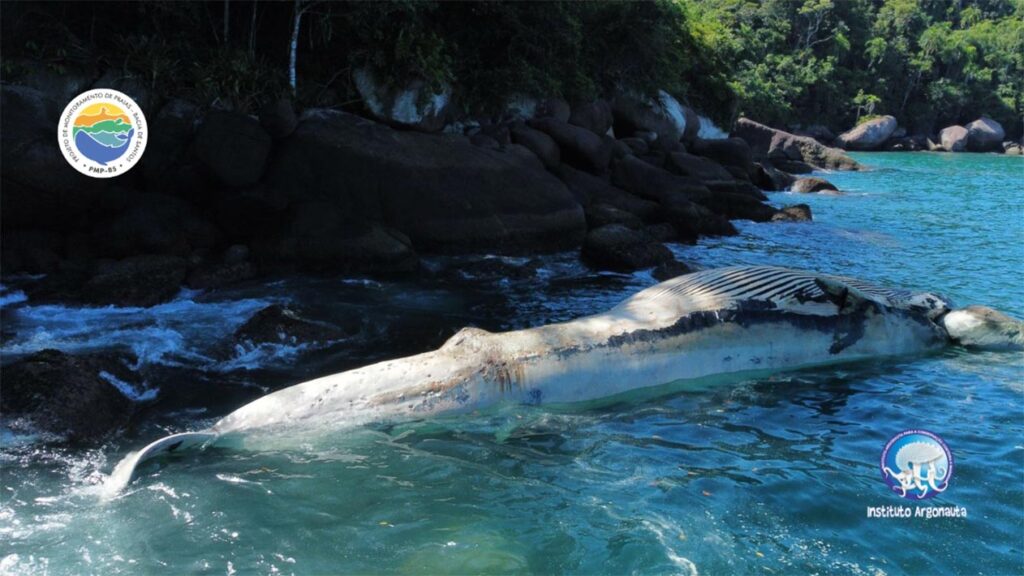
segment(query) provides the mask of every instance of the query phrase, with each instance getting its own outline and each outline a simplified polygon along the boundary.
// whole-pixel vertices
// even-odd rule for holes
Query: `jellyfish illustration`
[[[895,457],[898,473],[887,466],[883,468],[885,472],[899,482],[899,486],[893,488],[900,491],[902,496],[906,496],[908,490],[916,489],[921,492],[918,498],[923,499],[931,490],[941,494],[948,486],[948,463],[945,459],[945,452],[939,445],[929,442],[918,441],[909,443],[899,449]]]

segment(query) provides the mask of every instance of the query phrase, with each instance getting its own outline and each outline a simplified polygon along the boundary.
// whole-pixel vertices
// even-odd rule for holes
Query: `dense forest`
[[[352,77],[355,70],[368,67],[388,82],[422,79],[435,89],[449,88],[459,109],[466,114],[492,112],[513,95],[560,96],[572,101],[585,100],[623,88],[652,92],[662,88],[725,125],[742,115],[777,126],[821,123],[839,131],[870,115],[891,114],[913,132],[926,133],[986,114],[1002,122],[1010,136],[1019,137],[1024,106],[1024,0],[682,0],[641,3],[603,2],[495,2],[491,3],[393,2],[295,2],[5,3],[2,9],[3,80],[16,82],[27,73],[98,74],[112,70],[137,82],[158,98],[181,96],[216,107],[252,110],[271,97],[292,93],[300,104],[358,109],[361,102]]]

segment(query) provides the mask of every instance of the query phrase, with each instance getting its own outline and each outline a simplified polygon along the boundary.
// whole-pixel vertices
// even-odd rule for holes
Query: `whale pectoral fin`
[[[213,442],[218,435],[211,432],[185,432],[171,435],[152,442],[140,451],[128,455],[116,466],[104,486],[105,495],[111,497],[116,495],[136,477],[139,466],[144,462],[171,454],[197,448],[204,448]]]

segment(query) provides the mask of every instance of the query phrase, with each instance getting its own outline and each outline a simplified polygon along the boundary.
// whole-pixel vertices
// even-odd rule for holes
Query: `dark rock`
[[[749,178],[754,171],[751,148],[743,138],[734,138],[708,140],[698,139],[689,147],[692,153],[712,160],[725,167],[736,178]]]
[[[1007,141],[1002,143],[1003,150],[1005,154],[1010,155],[1017,155],[1019,156],[1024,155],[1024,147],[1020,143],[1011,141]]]
[[[645,155],[649,150],[648,142],[640,138],[631,137],[629,138],[623,138],[618,141],[625,144],[632,150],[635,155]]]
[[[614,120],[615,133],[620,136],[637,135],[638,132],[655,132],[659,139],[678,143],[686,131],[686,114],[682,105],[674,98],[664,91],[659,91],[655,99],[633,92],[622,92],[616,95],[611,103]]]
[[[542,118],[530,121],[530,126],[548,134],[560,147],[563,160],[577,167],[599,174],[606,172],[611,158],[613,140],[608,137],[599,136],[586,129],[556,120],[552,118]]]
[[[798,127],[790,131],[795,135],[810,137],[827,146],[832,144],[836,139],[836,135],[826,126],[819,124],[813,124],[804,128]]]
[[[796,179],[793,175],[778,169],[768,161],[764,161],[755,165],[762,171],[755,182],[760,187],[767,190],[776,191],[787,190],[794,183]]]
[[[849,150],[878,150],[884,142],[890,138],[897,129],[898,124],[895,118],[887,115],[862,122],[853,128],[839,136],[836,140],[836,145]]]
[[[701,126],[700,119],[697,113],[689,107],[683,107],[685,122],[685,128],[682,136],[682,140],[688,147],[698,140]]]
[[[239,244],[235,244],[226,249],[223,256],[223,263],[230,265],[237,264],[248,261],[250,253],[250,249],[247,246]]]
[[[159,103],[156,95],[151,91],[145,78],[130,72],[125,72],[123,68],[107,69],[93,85],[93,89],[107,88],[119,91],[127,95],[136,102],[143,112],[157,109]]]
[[[278,139],[286,137],[292,133],[297,126],[298,121],[294,108],[290,99],[282,98],[274,101],[269,102],[262,107],[259,114],[259,120],[261,125],[271,137]]]
[[[578,195],[581,204],[586,205],[593,203],[604,203],[637,216],[645,222],[649,222],[657,218],[661,210],[658,204],[652,201],[643,199],[613,186],[604,180],[582,171],[563,165],[557,169],[556,173],[574,194]]]
[[[419,79],[414,79],[404,82],[400,81],[379,82],[373,71],[368,68],[355,70],[353,77],[357,89],[367,109],[374,118],[390,125],[413,129],[424,132],[438,132],[443,128],[447,120],[451,91],[449,86],[442,86],[440,92],[434,93],[426,83]]]
[[[849,170],[861,170],[860,165],[841,150],[824,146],[812,138],[798,136],[757,123],[742,117],[737,121],[734,135],[744,139],[748,143],[754,160],[770,159],[776,167],[791,172],[792,162],[800,162],[824,169]],[[787,167],[781,164],[787,162]]]
[[[672,224],[663,221],[662,223],[650,224],[643,227],[643,231],[652,238],[660,242],[670,242],[678,239],[679,235],[675,228]]]
[[[100,264],[92,276],[82,288],[79,297],[84,302],[96,304],[114,304],[120,306],[134,306],[149,307],[169,300],[178,293],[186,275],[186,261],[180,257],[161,255],[139,255],[117,261]]]
[[[250,188],[224,190],[218,197],[214,211],[217,223],[230,238],[237,239],[245,239],[266,235],[268,231],[278,230],[282,226],[286,208],[290,205],[286,189],[264,185],[262,183]]]
[[[202,265],[188,273],[187,284],[192,289],[212,289],[219,288],[245,280],[253,278],[255,274],[255,268],[248,262],[239,262],[235,263],[215,263]]]
[[[640,197],[661,202],[665,201],[679,195],[689,198],[710,195],[710,190],[699,181],[695,179],[674,174],[650,164],[634,156],[629,156],[621,159],[616,162],[612,172],[612,182],[617,186]]]
[[[805,162],[796,160],[791,160],[783,158],[777,158],[771,161],[778,169],[791,174],[808,174],[814,171],[815,167]]]
[[[944,128],[939,135],[942,147],[945,151],[952,152],[960,152],[967,150],[968,137],[969,133],[967,128],[957,125]]]
[[[596,100],[588,103],[579,103],[572,107],[571,115],[568,120],[569,123],[586,129],[598,135],[605,135],[612,126],[613,118],[611,105],[606,100]]]
[[[811,193],[827,191],[831,191],[838,192],[838,188],[826,180],[816,177],[804,177],[796,180],[790,188],[793,192],[802,193]]]
[[[134,403],[119,390],[113,382],[126,386],[135,379],[125,365],[126,358],[111,354],[69,355],[57,350],[43,350],[5,366],[3,370],[3,393],[0,397],[0,408],[6,417],[16,415],[27,417],[35,428],[65,436],[73,443],[92,443],[98,441],[111,432],[126,425],[134,410]]]
[[[776,209],[748,195],[742,194],[718,192],[703,198],[695,199],[696,202],[708,208],[715,213],[723,215],[731,219],[745,219],[757,222],[769,222],[776,211]]]
[[[490,124],[481,125],[479,133],[483,135],[488,136],[498,143],[500,147],[507,146],[512,143],[511,135],[511,131],[508,125],[503,123],[499,124],[490,123]]]
[[[263,172],[271,146],[271,137],[260,125],[259,121],[237,112],[210,112],[199,130],[195,142],[195,152],[200,161],[225,185],[235,187],[251,186],[259,180]]]
[[[475,147],[462,135],[429,135],[411,131],[401,132],[344,112],[316,110],[307,111],[293,135],[284,141],[267,174],[269,189],[283,193],[291,201],[323,201],[337,206],[346,229],[364,228],[368,222],[380,222],[407,234],[418,249],[448,251],[466,250],[507,252],[563,249],[579,245],[586,228],[581,206],[560,181],[545,170],[534,154],[515,144],[502,151]]]
[[[559,147],[553,139],[545,133],[541,131],[533,129],[523,124],[517,124],[512,126],[511,133],[512,141],[525,147],[535,154],[547,168],[555,168],[561,163],[561,159]]]
[[[328,342],[342,339],[350,332],[334,325],[304,318],[295,311],[279,304],[274,304],[259,311],[234,332],[234,342],[241,344],[253,344],[270,343],[290,345],[314,342]]]
[[[656,266],[674,259],[670,251],[663,245],[640,232],[617,224],[612,224],[589,231],[583,245],[582,256],[589,265],[602,269],[627,272]]]
[[[587,207],[585,211],[588,227],[592,229],[611,224],[619,224],[631,229],[638,230],[643,226],[641,219],[635,215],[607,204],[601,203],[595,203]]]
[[[362,223],[357,225],[350,222],[343,208],[328,202],[303,202],[292,207],[282,235],[274,239],[253,241],[256,253],[263,261],[290,264],[311,272],[406,272],[416,269],[419,260],[407,236],[381,226]]]
[[[916,151],[929,150],[928,137],[917,135],[915,136],[907,136],[895,138],[891,138],[883,145],[883,149],[887,151]]]
[[[719,182],[733,184],[735,180],[727,170],[717,163],[709,159],[684,152],[674,152],[668,156],[667,164],[670,170],[679,175],[692,177],[701,181],[706,185],[715,182]]]
[[[690,273],[692,270],[686,265],[673,259],[672,261],[660,264],[651,271],[652,277],[659,281],[665,281]]]
[[[165,104],[150,125],[150,130],[145,153],[140,163],[147,186],[153,191],[174,189],[172,185],[175,181],[169,176],[185,154],[195,135],[195,125],[199,116],[199,110],[195,105],[180,99],[172,99]]]
[[[812,221],[812,216],[810,207],[806,204],[797,204],[795,205],[787,206],[781,209],[772,216],[772,221],[782,221],[795,222]]]
[[[470,137],[470,143],[479,147],[497,150],[501,148],[501,144],[494,138],[485,134],[479,133]]]
[[[967,145],[968,149],[974,151],[990,151],[999,150],[1006,133],[1000,123],[990,118],[984,116],[964,126],[968,130]]]
[[[36,229],[22,230],[5,230],[3,232],[2,248],[3,250],[2,261],[5,271],[14,272],[26,272],[31,274],[50,273],[57,270],[60,260],[59,254],[64,248],[61,236],[53,231]]]
[[[668,223],[672,225],[681,241],[692,243],[696,241],[699,236],[732,236],[738,234],[737,230],[725,216],[713,212],[704,206],[690,201],[675,199],[665,206],[663,214]]]
[[[183,255],[197,248],[210,248],[220,240],[220,233],[216,226],[200,216],[193,206],[179,198],[157,194],[140,194],[132,197],[128,209],[109,222],[101,224],[94,230],[94,240],[104,255],[117,258],[140,253],[158,253]]]
[[[547,117],[554,118],[563,122],[569,122],[571,115],[571,109],[569,103],[560,98],[548,98],[538,102],[536,110],[536,117]]]
[[[97,71],[91,66],[82,62],[76,62],[74,66],[64,66],[52,67],[35,59],[9,58],[5,57],[5,81],[28,87],[47,95],[55,101],[63,105],[69,102],[76,96],[90,89],[97,77]],[[13,74],[7,72],[8,65]]]
[[[613,142],[612,155],[612,159],[615,160],[620,159],[626,156],[634,155],[634,151],[626,144],[620,140],[616,140]]]

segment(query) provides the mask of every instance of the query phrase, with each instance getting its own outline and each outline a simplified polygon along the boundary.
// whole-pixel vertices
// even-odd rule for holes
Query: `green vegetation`
[[[452,86],[456,103],[469,112],[493,111],[512,94],[588,99],[625,87],[651,93],[661,87],[724,124],[742,115],[779,126],[820,123],[839,131],[876,114],[892,114],[912,131],[927,132],[989,113],[1013,135],[1019,135],[1024,107],[1024,0],[662,0],[651,2],[350,2],[294,2],[5,3],[2,42],[5,81],[33,72],[27,61],[56,72],[112,69],[159,96],[182,96],[210,105],[253,111],[262,101],[290,93],[288,71],[296,13],[302,14],[296,46],[296,96],[302,105],[361,106],[351,71],[368,66],[389,82],[418,77],[433,87]]]

